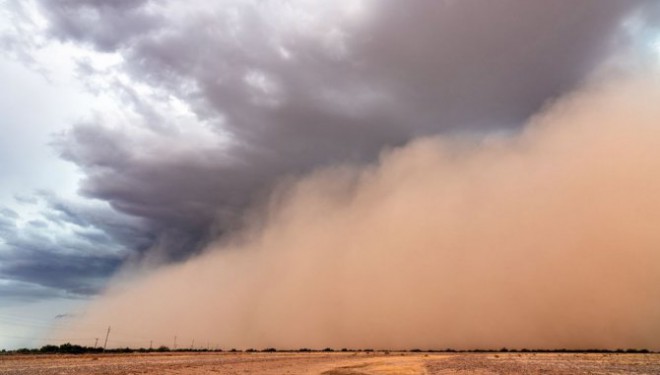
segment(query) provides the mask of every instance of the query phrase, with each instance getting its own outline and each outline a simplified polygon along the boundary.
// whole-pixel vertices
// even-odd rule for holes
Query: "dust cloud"
[[[344,165],[320,170],[301,179],[284,181],[262,207],[249,211],[245,230],[210,246],[200,257],[129,279],[120,278],[63,332],[90,327],[113,327],[108,346],[172,345],[176,334],[179,347],[215,345],[225,348],[440,348],[660,348],[660,104],[660,76],[655,72],[596,81],[546,106],[517,134],[460,135],[418,139],[401,148],[384,151],[378,161],[368,167]]]

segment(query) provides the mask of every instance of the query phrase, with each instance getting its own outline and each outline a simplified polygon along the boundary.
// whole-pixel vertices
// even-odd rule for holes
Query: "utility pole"
[[[177,348],[177,337],[175,334],[174,338],[174,342],[173,349],[176,350]]]
[[[152,350],[153,346],[152,347],[153,341],[154,340],[150,340],[150,345],[149,350]]]
[[[94,347],[95,349],[97,347],[99,338],[95,338],[95,342]]]
[[[104,344],[104,348],[103,346],[104,351],[106,350],[107,344],[108,339],[110,331],[111,331],[111,327],[109,326],[107,330]]]
[[[194,338],[193,338],[191,346],[191,350],[195,349],[194,348],[194,340],[195,342]]]

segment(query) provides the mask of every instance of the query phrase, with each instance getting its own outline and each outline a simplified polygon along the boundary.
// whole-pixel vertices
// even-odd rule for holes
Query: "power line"
[[[109,325],[106,333],[105,341],[103,349],[106,350],[107,343],[109,334],[110,334],[111,327]]]

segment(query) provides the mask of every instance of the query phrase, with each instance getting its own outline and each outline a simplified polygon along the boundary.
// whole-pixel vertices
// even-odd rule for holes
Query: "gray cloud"
[[[97,293],[103,286],[108,277],[114,273],[122,261],[121,257],[90,255],[73,255],[61,252],[60,246],[44,247],[28,247],[36,241],[29,243],[20,243],[21,247],[20,251],[3,252],[0,256],[0,277],[7,279],[21,281],[37,285],[41,287],[64,291],[68,297],[78,297]]]
[[[4,207],[0,207],[0,218],[5,218],[14,219],[18,217],[18,215],[14,210]]]
[[[304,172],[321,165],[347,161],[370,161],[386,146],[397,146],[420,134],[470,130],[495,130],[515,127],[548,99],[575,85],[604,54],[623,16],[635,5],[631,2],[555,2],[549,3],[472,1],[447,3],[431,2],[379,4],[368,11],[365,22],[353,22],[331,11],[322,25],[310,32],[280,25],[286,16],[271,12],[266,5],[246,4],[233,11],[193,12],[178,24],[161,25],[167,32],[151,33],[132,30],[126,42],[113,44],[126,60],[125,68],[133,78],[169,91],[191,103],[197,115],[215,124],[219,132],[229,133],[234,143],[227,149],[213,149],[172,156],[163,153],[157,161],[138,158],[142,145],[128,142],[127,135],[92,124],[76,126],[61,145],[63,155],[86,170],[85,195],[109,201],[119,211],[148,219],[164,245],[160,247],[176,257],[201,247],[215,218],[221,230],[231,226],[251,199],[280,176]],[[139,14],[141,7],[117,5],[107,19],[103,15],[108,5],[96,6],[98,29],[106,30],[115,25],[114,13]],[[58,37],[79,40],[79,34],[60,27]],[[101,39],[94,45],[103,51],[108,45]],[[92,6],[87,2],[72,10]]]
[[[42,220],[29,220],[19,226],[18,221],[22,217],[13,210],[14,216],[0,217],[0,279],[12,280],[21,282],[18,292],[4,295],[10,297],[17,293],[24,294],[26,298],[41,298],[47,295],[74,298],[96,293],[103,287],[106,281],[130,255],[134,251],[147,248],[153,242],[144,228],[140,228],[139,221],[118,213],[107,206],[69,202],[51,194],[43,192],[35,195],[35,200],[46,207],[42,210]],[[59,291],[49,295],[49,291]]]
[[[135,81],[188,103],[197,119],[231,142],[211,147],[190,146],[173,153],[162,145],[153,156],[144,150],[155,146],[123,129],[138,126],[174,143],[188,141],[167,124],[177,120],[160,115],[138,91],[124,83],[113,86],[129,106],[141,114],[143,123],[114,127],[99,118],[75,125],[55,143],[62,156],[80,167],[85,175],[80,194],[109,204],[110,210],[86,210],[51,201],[48,219],[54,222],[67,222],[81,228],[97,228],[77,236],[84,243],[98,243],[144,254],[153,253],[170,260],[180,260],[202,249],[210,240],[240,225],[240,218],[246,208],[281,179],[335,163],[372,161],[385,148],[400,145],[419,135],[469,131],[511,131],[546,102],[577,85],[611,50],[622,20],[644,1],[563,1],[543,2],[513,1],[407,2],[367,3],[365,14],[347,15],[343,1],[323,6],[321,10],[288,8],[277,2],[227,2],[196,9],[193,2],[184,17],[173,10],[176,2],[67,0],[38,2],[49,23],[49,35],[59,41],[83,43],[103,52],[116,52],[123,57],[122,71]],[[64,278],[55,285],[76,292],[92,274],[111,275],[123,257],[71,256],[69,264],[35,235],[28,243],[12,242],[27,249],[23,259],[44,259],[27,266],[7,266],[3,272],[14,278],[52,284],[66,272],[83,273],[76,281]],[[100,73],[82,62],[81,77]]]
[[[74,40],[78,42],[90,43],[96,48],[107,51],[111,51],[123,44],[130,42],[133,36],[145,33],[159,25],[157,18],[146,13],[142,7],[149,0],[125,1],[64,0],[55,2],[47,1],[42,1],[42,9],[46,12],[50,25],[50,33],[55,37],[62,40]]]
[[[0,293],[3,297],[0,301],[0,307],[10,306],[18,302],[30,302],[38,300],[52,298],[63,294],[61,290],[53,288],[44,287],[37,284],[24,282],[15,280],[0,279]]]
[[[14,227],[15,229],[15,219],[11,217],[4,216],[0,216],[0,235],[4,234],[5,233],[9,233]]]

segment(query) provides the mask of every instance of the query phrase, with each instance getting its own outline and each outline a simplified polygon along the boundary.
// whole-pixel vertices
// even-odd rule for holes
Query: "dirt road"
[[[105,374],[109,375],[128,374],[181,374],[204,375],[210,374],[225,375],[251,374],[278,375],[288,374],[359,375],[399,374],[403,375],[461,374],[660,374],[660,354],[544,354],[522,353],[456,354],[392,353],[388,355],[380,353],[373,354],[357,353],[167,353],[163,354],[92,355],[67,356],[63,355],[43,356],[0,356],[0,375],[14,375]]]

